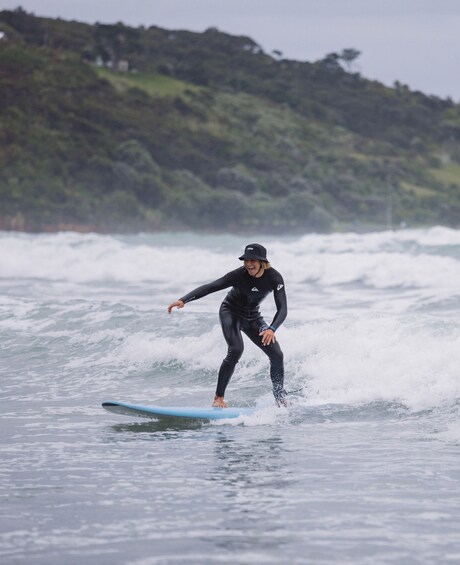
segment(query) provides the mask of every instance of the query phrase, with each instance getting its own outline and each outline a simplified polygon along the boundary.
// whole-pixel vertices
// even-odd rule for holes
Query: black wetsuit
[[[180,299],[185,303],[201,298],[209,294],[232,286],[221,306],[219,314],[224,336],[228,345],[228,352],[219,371],[216,395],[223,397],[227,386],[237,364],[243,352],[244,346],[241,332],[245,333],[270,359],[270,374],[275,398],[278,402],[283,400],[286,393],[283,388],[284,380],[284,371],[283,354],[277,341],[267,346],[263,346],[259,332],[270,327],[275,332],[285,319],[287,314],[287,302],[283,278],[279,272],[272,268],[266,269],[263,275],[259,278],[251,276],[243,266],[228,273],[221,278],[197,288]],[[266,324],[260,313],[259,304],[273,291],[277,309],[276,313],[270,325]]]

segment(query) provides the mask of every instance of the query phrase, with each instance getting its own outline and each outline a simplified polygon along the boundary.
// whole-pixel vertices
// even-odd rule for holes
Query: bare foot
[[[216,396],[215,395],[212,405],[212,407],[227,408],[228,406],[226,402],[224,401],[224,397]]]

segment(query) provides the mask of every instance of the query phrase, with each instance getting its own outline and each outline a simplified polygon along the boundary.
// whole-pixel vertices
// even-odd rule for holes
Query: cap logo
[[[253,247],[248,247],[245,249],[250,250],[252,251],[253,249],[254,251]]]

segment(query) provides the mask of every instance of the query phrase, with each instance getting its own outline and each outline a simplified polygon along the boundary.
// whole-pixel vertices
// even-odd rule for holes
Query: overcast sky
[[[366,77],[392,85],[396,79],[416,90],[460,101],[460,0],[0,0],[0,9],[13,9],[19,5],[38,16],[58,17],[93,23],[114,23],[120,21],[128,25],[154,25],[170,29],[186,29],[200,32],[212,26],[231,34],[251,36],[268,54],[277,49],[287,58],[314,62],[329,53],[352,47],[362,52],[358,62],[360,72]]]

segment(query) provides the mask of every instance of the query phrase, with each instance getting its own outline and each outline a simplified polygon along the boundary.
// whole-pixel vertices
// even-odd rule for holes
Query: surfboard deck
[[[123,415],[157,419],[161,420],[183,418],[203,420],[210,420],[231,419],[254,414],[257,409],[248,407],[236,407],[222,408],[206,407],[162,406],[149,406],[133,404],[118,401],[109,400],[102,402],[102,407],[111,412]]]

